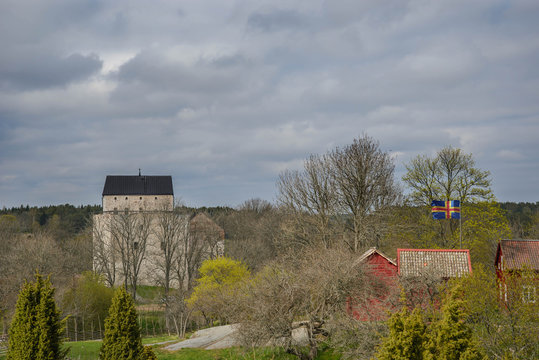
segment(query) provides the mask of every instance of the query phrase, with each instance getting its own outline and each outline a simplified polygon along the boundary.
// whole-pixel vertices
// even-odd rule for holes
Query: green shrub
[[[133,300],[123,287],[120,287],[115,293],[111,306],[109,310],[109,315],[105,322],[105,330],[103,344],[100,350],[99,358],[103,360],[117,360],[121,359],[132,360],[139,360],[143,352],[143,346],[141,340],[139,327],[137,321],[137,315]]]
[[[32,283],[25,282],[19,294],[14,315],[9,332],[9,344],[7,356],[7,360],[54,360],[66,358],[67,350],[63,349],[61,337],[64,330],[64,321],[60,320],[60,312],[57,308],[54,299],[55,290],[52,286],[49,278],[43,279],[41,275],[36,272],[36,281]]]

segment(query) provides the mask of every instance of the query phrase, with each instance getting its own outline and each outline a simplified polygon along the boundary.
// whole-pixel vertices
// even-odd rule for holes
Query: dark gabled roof
[[[173,188],[171,176],[144,176],[107,175],[102,195],[104,196],[109,195],[173,195]]]
[[[469,250],[465,249],[460,250],[446,249],[397,249],[397,255],[398,271],[400,276],[414,276],[431,275],[443,278],[458,277],[472,272],[471,267]]]
[[[524,269],[524,267],[528,267],[532,270],[539,270],[539,240],[504,240],[506,239],[500,241],[498,249],[497,260],[498,261],[500,249],[503,257],[503,266],[504,270]]]

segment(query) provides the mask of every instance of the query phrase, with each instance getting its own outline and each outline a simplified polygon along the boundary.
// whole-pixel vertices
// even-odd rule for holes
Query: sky
[[[501,201],[539,201],[539,1],[463,0],[434,1],[376,0],[283,1],[211,0],[204,1],[88,0],[4,0],[0,2],[0,208],[24,205],[39,206],[69,203],[75,205],[99,204],[106,175],[147,175],[172,175],[175,196],[189,206],[236,206],[253,197],[276,201],[278,174],[287,169],[301,169],[305,158],[347,145],[364,133],[374,138],[395,160],[395,176],[400,181],[410,160],[419,155],[433,156],[442,147],[453,146],[473,155],[477,167],[491,172],[493,194]]]

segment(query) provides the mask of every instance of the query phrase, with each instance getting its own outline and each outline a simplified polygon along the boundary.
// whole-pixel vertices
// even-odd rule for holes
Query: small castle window
[[[133,244],[134,249],[137,250],[138,248],[138,243],[136,240]]]
[[[142,200],[142,197],[139,197],[139,200]]]
[[[114,207],[113,213],[116,215],[118,212],[118,211],[117,207]]]
[[[126,215],[129,213],[129,209],[127,208],[126,209],[125,207],[124,212]]]
[[[114,197],[114,200],[117,200],[117,197]]]
[[[125,197],[125,200],[128,200],[128,197]]]
[[[157,200],[157,197],[153,198],[156,200]]]

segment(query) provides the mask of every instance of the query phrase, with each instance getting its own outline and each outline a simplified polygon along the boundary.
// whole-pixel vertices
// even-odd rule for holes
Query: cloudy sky
[[[473,154],[479,168],[491,171],[494,193],[500,201],[539,201],[539,1],[522,1],[310,0],[296,1],[210,0],[206,1],[86,0],[0,0],[0,206],[71,204],[99,204],[106,174],[160,174],[173,176],[175,194],[192,206],[236,205],[252,197],[275,200],[277,175],[285,169],[298,169],[309,154],[320,153],[347,144],[364,132],[380,141],[381,147],[394,155],[398,179],[404,174],[404,164],[419,154],[431,155],[444,146],[451,145]]]

